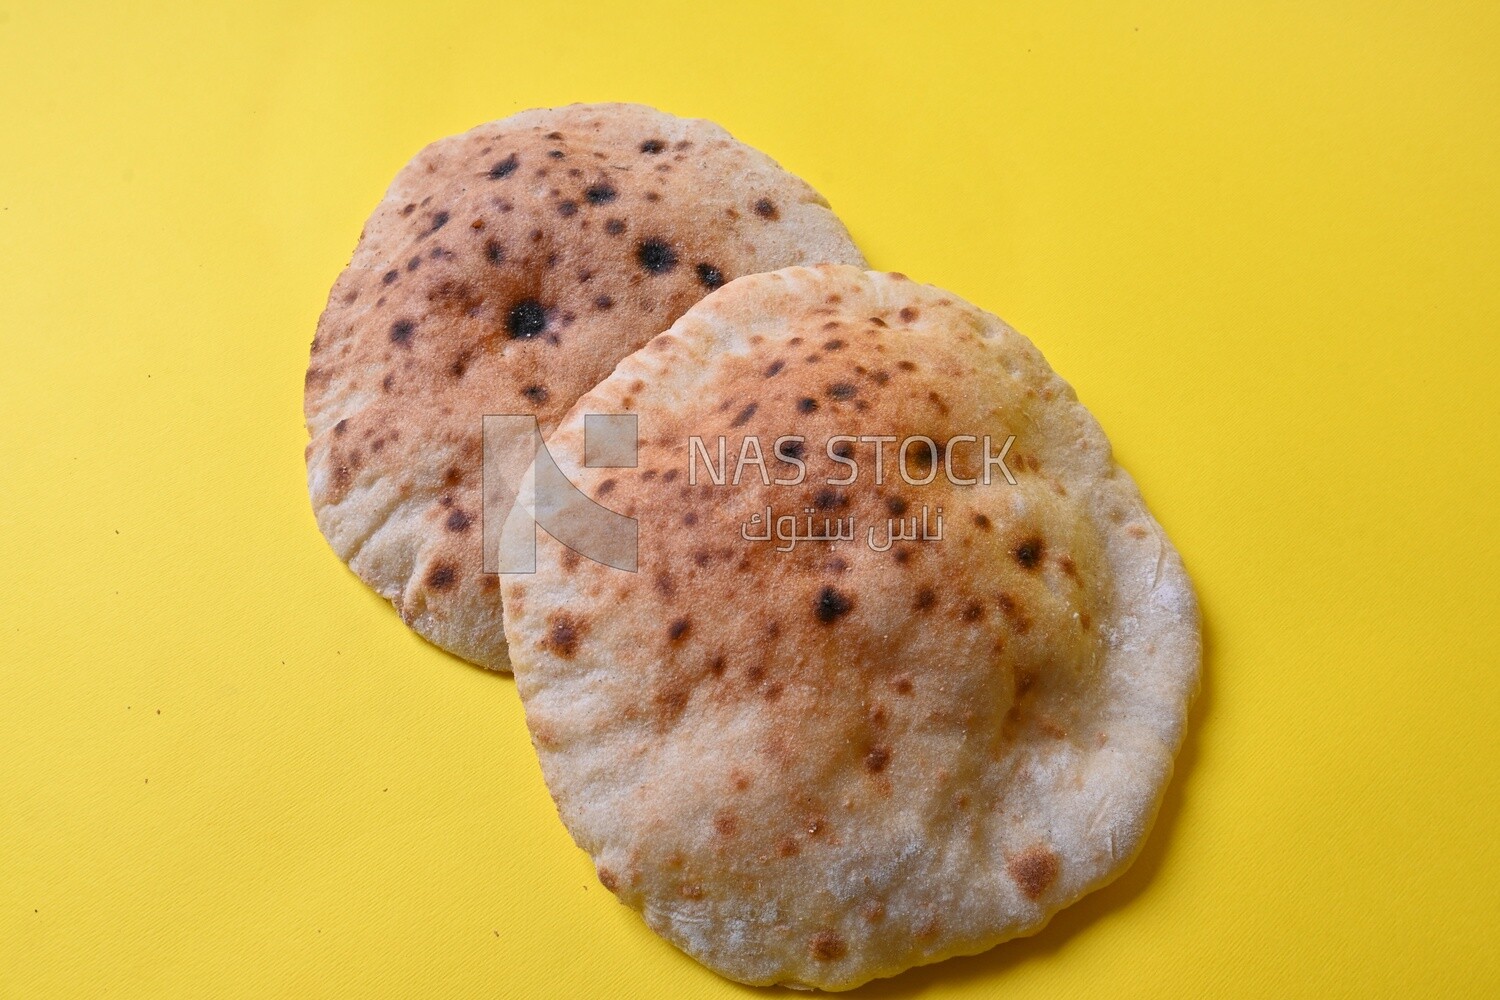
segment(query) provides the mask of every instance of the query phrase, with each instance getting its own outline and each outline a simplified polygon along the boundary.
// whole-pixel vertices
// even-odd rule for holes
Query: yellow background
[[[0,994],[7,998],[120,997],[731,995],[744,992],[679,955],[600,888],[546,798],[511,683],[426,646],[342,567],[315,531],[303,481],[302,377],[315,320],[367,214],[399,166],[427,141],[531,106],[620,98],[715,119],[810,181],[830,198],[874,263],[956,291],[1028,332],[1101,420],[1196,579],[1207,623],[1206,683],[1162,818],[1135,868],[1031,939],[876,985],[870,996],[1494,995],[1500,989],[1498,496],[1500,447],[1500,12],[1484,3],[784,4],[675,3],[83,4],[0,1]]]

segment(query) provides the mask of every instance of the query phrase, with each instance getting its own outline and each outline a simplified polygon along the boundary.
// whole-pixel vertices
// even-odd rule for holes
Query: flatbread
[[[401,171],[367,223],[349,266],[333,287],[313,341],[305,395],[309,487],[319,526],[338,555],[369,585],[394,603],[407,623],[436,644],[486,667],[506,669],[498,577],[481,572],[482,414],[536,414],[543,434],[618,362],[719,285],[744,274],[819,261],[864,263],[841,223],[811,187],[709,121],[681,119],[638,105],[602,104],[525,112],[431,144]]]
[[[505,577],[506,626],[519,691],[546,780],[569,832],[595,860],[601,882],[666,938],[714,970],[742,982],[842,989],[1038,930],[1053,913],[1118,875],[1134,857],[1158,807],[1198,681],[1201,637],[1194,594],[1179,557],[1118,464],[1100,427],[1024,336],[951,294],[895,275],[820,266],[743,278],[704,300],[582,398],[550,440],[553,457],[583,493],[639,522],[639,571],[632,574],[598,564],[542,535],[534,575]],[[825,450],[834,435],[924,435],[943,447],[963,435],[1015,440],[989,485],[956,486],[913,445],[905,470],[926,487],[902,481],[893,445],[887,443],[882,486],[874,478],[874,443],[855,445],[860,478],[845,487],[825,482],[848,474]],[[641,439],[638,468],[582,468],[584,414],[634,411]],[[804,483],[767,487],[753,464],[731,482],[746,436],[755,436],[773,477],[793,479],[794,466],[771,457],[779,435],[803,436]],[[878,549],[924,508],[943,516],[942,540],[904,539]],[[690,440],[696,434],[716,461],[718,435],[726,437],[725,486],[714,485]],[[983,463],[975,444],[954,445],[954,478],[976,478]],[[833,521],[853,517],[853,540],[813,540]],[[804,538],[786,545],[785,514]]]

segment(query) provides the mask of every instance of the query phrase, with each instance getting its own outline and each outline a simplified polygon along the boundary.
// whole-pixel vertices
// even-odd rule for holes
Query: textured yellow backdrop
[[[301,381],[315,318],[367,215],[398,166],[427,141],[530,106],[622,98],[716,119],[826,192],[876,265],[953,289],[1031,335],[1102,421],[1199,584],[1208,633],[1205,687],[1161,821],[1134,870],[1030,939],[874,986],[869,996],[1493,995],[1500,988],[1497,783],[1500,335],[1500,20],[1492,3],[1135,3],[1128,5],[591,4],[0,3],[0,996],[119,997],[732,995],[745,992],[679,956],[604,892],[556,819],[533,758],[511,680],[463,665],[415,638],[337,562],[316,532],[303,489]]]

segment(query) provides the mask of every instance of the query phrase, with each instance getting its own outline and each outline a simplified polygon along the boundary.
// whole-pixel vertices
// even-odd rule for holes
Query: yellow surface
[[[1500,303],[1500,16],[1493,4],[1134,4],[1124,7],[651,3],[302,5],[0,3],[0,909],[0,994],[7,998],[592,995],[728,996],[739,992],[659,941],[603,890],[555,817],[524,731],[513,684],[429,648],[343,569],[316,532],[302,480],[301,380],[315,319],[366,215],[398,167],[426,141],[533,105],[622,98],[716,119],[825,191],[876,265],[945,286],[1002,315],[1034,339],[1100,418],[1198,582],[1207,623],[1206,685],[1163,817],[1135,869],[1028,941],[907,975],[868,992],[884,996],[1489,995],[1500,989],[1497,500]]]

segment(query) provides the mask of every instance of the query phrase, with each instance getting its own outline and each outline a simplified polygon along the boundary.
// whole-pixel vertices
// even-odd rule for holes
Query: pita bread
[[[318,524],[334,549],[366,583],[394,603],[407,623],[431,641],[485,667],[506,669],[498,577],[481,572],[482,414],[535,414],[545,434],[581,394],[708,292],[737,276],[805,262],[863,262],[843,226],[814,189],[708,121],[680,119],[639,105],[605,104],[530,111],[431,144],[401,171],[367,223],[349,266],[335,284],[313,340],[305,394],[309,486]]]
[[[504,578],[506,625],[518,688],[545,776],[567,829],[595,861],[601,882],[666,938],[717,972],[742,982],[840,989],[1037,931],[1053,913],[1118,875],[1134,857],[1157,809],[1198,680],[1201,641],[1195,598],[1182,564],[1094,420],[1030,342],[1001,321],[936,288],[849,267],[814,267],[743,278],[704,300],[582,398],[551,439],[552,456],[584,493],[639,522],[639,572],[601,566],[541,535],[536,575]],[[874,443],[856,443],[857,481],[831,487],[849,471],[830,459],[824,443],[834,435],[925,436],[954,450],[955,479],[977,478],[983,459],[963,435],[990,435],[1017,482],[957,486],[943,468],[929,486],[907,484],[889,443],[881,485],[873,473]],[[636,412],[641,442],[637,469],[580,468],[585,413]],[[771,457],[778,435],[803,436],[804,483],[767,487],[753,464],[733,486],[734,461],[755,435],[774,477],[793,479],[794,466]],[[801,539],[786,552],[780,516],[810,511],[823,535],[825,517],[855,520],[854,540]],[[912,521],[924,506],[942,509],[942,540],[903,539],[880,551],[894,520]],[[689,469],[693,434],[716,459],[716,436],[727,437],[725,486],[713,485],[701,455]],[[904,471],[917,481],[936,468],[920,443],[908,455]]]

